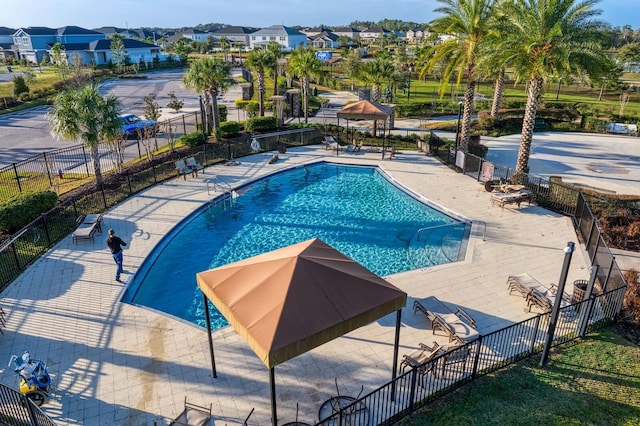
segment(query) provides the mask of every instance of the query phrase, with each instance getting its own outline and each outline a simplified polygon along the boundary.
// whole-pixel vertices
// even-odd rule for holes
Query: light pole
[[[459,106],[457,122],[456,133],[456,137],[455,141],[456,145],[456,149],[458,149],[459,143],[459,136],[460,124],[462,112],[463,101],[459,101]]]
[[[565,255],[558,284],[553,307],[549,319],[549,325],[547,339],[541,356],[540,365],[541,369],[545,367],[553,341],[554,336],[562,299],[569,269],[573,252],[575,251],[575,242],[568,242],[564,250]]]

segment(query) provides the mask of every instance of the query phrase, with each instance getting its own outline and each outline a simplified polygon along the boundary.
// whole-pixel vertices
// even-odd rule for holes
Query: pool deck
[[[254,407],[249,425],[270,425],[269,371],[230,326],[213,334],[218,378],[212,379],[206,330],[151,310],[119,302],[126,287],[114,281],[115,264],[105,245],[105,232],[93,242],[81,241],[75,245],[68,236],[32,265],[1,294],[0,304],[7,314],[7,330],[0,337],[0,382],[16,388],[18,376],[6,366],[11,355],[28,349],[34,358],[45,360],[58,390],[43,408],[58,424],[108,425],[143,425],[164,424],[182,411],[185,395],[190,402],[213,406],[214,425],[240,424]],[[380,154],[361,152],[336,155],[319,146],[291,149],[274,164],[269,164],[270,152],[242,158],[239,167],[212,166],[196,178],[174,178],[138,194],[105,213],[103,229],[113,228],[130,245],[124,250],[125,280],[131,277],[161,238],[183,218],[216,195],[207,191],[207,181],[215,176],[234,187],[274,171],[320,160],[356,164],[380,165],[402,185],[453,211],[475,221],[464,261],[388,276],[388,280],[410,295],[402,316],[400,354],[411,352],[419,343],[446,342],[445,336],[432,334],[425,316],[412,313],[412,301],[434,295],[450,306],[461,306],[474,317],[482,335],[532,316],[522,297],[508,294],[506,280],[509,275],[527,272],[543,283],[558,282],[567,241],[577,241],[570,219],[533,205],[498,207],[490,205],[490,196],[476,180],[454,172],[431,157],[410,152],[397,154],[397,160],[380,159]],[[336,393],[334,378],[338,380],[341,394],[354,396],[377,388],[391,379],[395,317],[394,313],[274,368],[275,372],[279,424],[294,421],[299,402],[298,421],[315,424],[321,404]],[[588,257],[578,243],[567,282],[569,294],[574,279],[588,279]]]

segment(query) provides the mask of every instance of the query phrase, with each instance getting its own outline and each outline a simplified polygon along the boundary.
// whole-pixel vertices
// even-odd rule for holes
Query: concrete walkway
[[[113,280],[115,266],[101,236],[94,242],[72,243],[69,236],[32,265],[3,292],[0,304],[7,313],[7,329],[0,339],[0,382],[16,387],[17,375],[5,366],[11,356],[28,349],[33,357],[46,361],[57,387],[54,397],[42,408],[60,424],[107,425],[153,425],[174,417],[182,410],[185,397],[191,402],[213,406],[215,425],[238,424],[255,408],[249,425],[270,425],[269,372],[239,336],[229,327],[214,333],[218,379],[212,379],[205,329],[142,307],[119,302],[125,288]],[[577,241],[570,219],[535,206],[498,208],[490,206],[490,195],[474,180],[456,173],[429,157],[415,153],[399,153],[397,160],[380,160],[380,154],[358,153],[332,156],[321,147],[303,147],[287,151],[276,164],[267,164],[270,152],[243,158],[237,167],[213,166],[197,178],[175,178],[132,197],[106,213],[104,229],[113,228],[130,245],[125,252],[125,279],[132,277],[153,248],[173,226],[212,197],[206,193],[206,180],[215,175],[236,186],[280,169],[325,160],[343,163],[380,165],[402,185],[444,207],[475,221],[465,261],[386,277],[409,294],[408,308],[403,311],[400,354],[412,351],[419,343],[446,342],[445,336],[433,335],[424,316],[412,314],[411,301],[434,295],[451,307],[460,305],[476,319],[480,333],[487,333],[530,317],[523,297],[507,295],[507,275],[528,272],[544,284],[558,281],[567,241]],[[395,315],[390,315],[283,364],[275,368],[279,424],[294,421],[298,402],[300,422],[316,423],[320,404],[336,393],[333,379],[337,376],[341,394],[357,395],[362,384],[366,394],[391,379]],[[588,279],[588,259],[581,248],[575,254],[570,269],[567,293],[574,279]],[[186,252],[183,261],[190,261]]]

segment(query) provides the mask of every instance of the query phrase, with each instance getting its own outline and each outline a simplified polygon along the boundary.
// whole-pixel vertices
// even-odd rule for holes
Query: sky
[[[113,26],[125,28],[154,27],[172,28],[189,27],[201,24],[214,23],[259,27],[265,27],[278,24],[289,26],[316,26],[323,25],[334,26],[347,25],[353,21],[378,21],[384,19],[396,19],[421,23],[428,22],[438,16],[432,11],[440,5],[436,0],[244,0],[238,1],[200,0],[0,0],[0,25],[14,29],[31,26],[45,26],[53,28],[74,25],[90,29],[105,26]],[[602,10],[601,19],[615,27],[629,25],[634,29],[640,28],[640,0],[601,0],[596,6]]]

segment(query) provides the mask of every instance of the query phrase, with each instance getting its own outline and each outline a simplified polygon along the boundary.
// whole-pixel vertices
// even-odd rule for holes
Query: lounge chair
[[[449,338],[450,342],[456,341],[460,343],[463,343],[475,340],[480,336],[474,319],[460,307],[456,307],[456,311],[454,312],[436,298],[432,296],[422,301],[414,300],[414,313],[419,311],[426,315],[431,324],[433,334],[437,330],[444,332]]]
[[[397,151],[394,146],[394,148],[392,148],[389,155],[389,159],[396,159],[397,157]]]
[[[332,149],[331,150],[339,151],[341,148],[338,142],[331,136],[325,136],[324,138],[323,145],[324,145],[326,150]]]
[[[186,163],[187,167],[195,172],[196,177],[197,177],[198,171],[203,171],[204,174],[204,166],[200,164],[198,164],[193,156],[187,158]]]
[[[531,309],[534,306],[545,312],[551,311],[558,289],[556,285],[552,283],[546,286],[526,273],[509,276],[507,282],[510,295],[515,291],[525,298],[529,313]],[[565,306],[571,303],[571,299],[569,295],[565,293],[562,297],[561,306]]]
[[[434,357],[442,352],[442,347],[438,343],[434,341],[431,347],[426,345],[422,343],[419,344],[419,349],[415,350],[408,354],[403,355],[403,358],[399,366],[399,373],[404,373],[406,369],[415,367],[419,367]]]
[[[212,416],[212,405],[205,407],[197,405],[192,403],[188,403],[185,396],[184,408],[182,412],[170,423],[170,425],[191,426],[202,426],[208,423]]]
[[[529,206],[533,198],[533,193],[525,189],[522,189],[517,191],[511,192],[506,192],[492,193],[490,201],[491,205],[495,205],[499,206],[504,209],[504,206],[510,204],[516,204],[519,209],[522,202],[527,201]]]
[[[89,240],[94,242],[94,236],[96,232],[102,233],[102,228],[103,216],[100,214],[91,214],[89,215],[83,215],[79,217],[76,221],[78,225],[77,229],[72,233],[72,239],[73,243],[77,243],[79,239],[80,240]]]
[[[175,166],[178,172],[178,176],[182,175],[184,179],[185,181],[186,179],[186,175],[188,174],[192,174],[192,176],[195,172],[195,171],[189,168],[186,164],[184,160],[179,160],[175,162]]]

